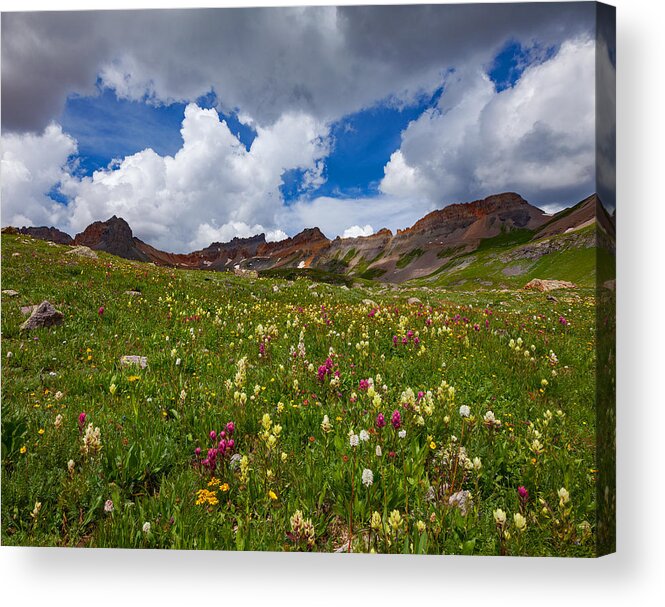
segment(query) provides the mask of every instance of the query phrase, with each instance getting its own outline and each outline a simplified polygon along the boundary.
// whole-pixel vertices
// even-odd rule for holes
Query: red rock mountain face
[[[91,249],[104,251],[128,259],[142,261],[152,261],[149,257],[137,247],[131,228],[125,220],[114,216],[104,222],[98,221],[91,224],[81,233],[77,234],[74,240],[75,244],[89,247]]]
[[[74,239],[54,228],[22,228],[22,233],[64,244],[83,245],[128,259],[153,262],[158,265],[196,269],[229,270],[238,267],[260,270],[283,267],[310,267],[361,274],[369,269],[382,280],[398,282],[433,272],[453,256],[472,251],[484,240],[514,229],[530,230],[536,239],[563,232],[597,219],[608,233],[613,224],[594,195],[554,216],[549,216],[529,203],[516,193],[508,192],[463,204],[453,204],[430,213],[411,226],[394,234],[386,228],[366,237],[328,239],[317,227],[306,229],[294,236],[277,242],[266,242],[265,235],[261,234],[247,238],[235,238],[226,243],[213,243],[204,249],[185,254],[177,254],[161,251],[135,237],[126,221],[115,216],[104,222],[94,222]]]
[[[17,229],[18,233],[30,236],[37,239],[49,241],[64,245],[69,245],[73,244],[73,239],[67,234],[53,227],[24,227]]]

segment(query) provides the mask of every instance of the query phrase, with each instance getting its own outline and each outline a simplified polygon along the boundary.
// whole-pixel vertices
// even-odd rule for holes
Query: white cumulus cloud
[[[57,203],[47,196],[51,189],[67,176],[67,166],[68,158],[77,151],[76,142],[68,135],[64,133],[59,125],[51,124],[40,134],[7,134],[2,136],[2,187],[2,224],[20,226],[51,225],[60,223],[66,209],[63,205]]]
[[[368,236],[372,235],[375,232],[371,225],[368,224],[363,227],[356,225],[350,227],[346,229],[342,235],[342,238],[352,238]]]
[[[483,70],[454,72],[448,76],[445,89],[437,108],[426,112],[410,124],[403,133],[400,149],[394,153],[386,166],[380,189],[386,194],[403,198],[426,197],[438,206],[508,190],[516,191],[535,204],[568,205],[595,190],[595,45],[593,39],[581,38],[563,43],[557,54],[545,62],[528,66],[514,86],[498,92]]]
[[[72,233],[79,232],[93,221],[117,215],[126,219],[138,237],[163,250],[181,252],[205,246],[213,240],[228,240],[235,236],[245,237],[265,231],[269,240],[280,238],[285,234],[276,222],[276,215],[282,205],[280,187],[284,171],[296,168],[317,173],[321,158],[328,154],[327,127],[307,114],[286,114],[269,127],[257,127],[257,135],[248,152],[214,109],[203,109],[192,103],[186,107],[181,130],[183,145],[174,156],[160,156],[150,148],[124,158],[112,168],[97,171],[83,179],[68,174],[63,178],[62,191],[71,198],[58,225]],[[16,194],[9,186],[6,196],[14,201]]]

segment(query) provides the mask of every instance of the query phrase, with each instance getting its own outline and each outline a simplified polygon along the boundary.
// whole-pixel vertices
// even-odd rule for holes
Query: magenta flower
[[[200,456],[201,452],[201,448],[199,447],[198,446],[195,450],[195,454],[198,458]]]
[[[85,425],[86,418],[87,416],[85,412],[81,412],[78,417],[78,423],[80,427],[83,427],[84,423]]]
[[[363,391],[366,391],[369,387],[369,381],[366,379],[361,379],[359,383],[359,389]]]
[[[104,306],[101,306],[98,311],[98,314],[100,317],[103,316],[105,310]]]
[[[213,429],[211,432],[210,430],[209,436],[212,441],[215,441],[216,439],[217,434],[216,433]]]
[[[391,422],[394,429],[399,429],[401,426],[401,415],[399,411],[395,410],[392,415],[391,418]]]
[[[525,486],[519,486],[518,489],[518,494],[521,500],[527,501],[529,497],[529,493]]]
[[[398,336],[396,335],[394,335],[392,339],[393,341],[393,345],[396,346],[397,346],[398,342]]]
[[[232,422],[228,422],[226,426],[226,430],[229,435],[232,435],[234,431],[234,422],[230,421]]]
[[[376,418],[376,419],[375,423],[377,428],[382,428],[386,426],[386,422],[385,417],[383,413],[379,413]]]

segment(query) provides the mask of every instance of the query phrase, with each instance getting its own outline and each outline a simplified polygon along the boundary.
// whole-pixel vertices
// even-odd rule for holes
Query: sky
[[[317,225],[329,238],[368,235],[382,228],[405,228],[434,209],[512,190],[549,212],[573,205],[605,184],[611,191],[614,159],[610,154],[596,167],[596,73],[612,83],[615,62],[612,37],[596,39],[595,3],[388,6],[9,13],[2,14],[2,225],[53,225],[73,235],[114,214],[126,219],[138,237],[163,250],[185,253],[212,243],[264,232],[268,240],[278,240]],[[612,128],[599,134],[610,151],[615,136]]]

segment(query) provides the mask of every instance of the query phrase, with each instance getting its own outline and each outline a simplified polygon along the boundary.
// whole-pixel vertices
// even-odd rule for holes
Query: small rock
[[[79,245],[66,252],[67,255],[71,254],[84,257],[90,258],[97,259],[98,257],[97,253],[88,247],[87,246]]]
[[[547,295],[546,299],[553,302],[558,303],[558,299],[552,295]]]
[[[123,355],[120,359],[120,364],[123,366],[127,366],[138,365],[141,369],[145,369],[147,366],[147,357],[135,355]]]
[[[309,285],[308,288],[310,290],[316,289],[318,285],[317,283],[313,283]]]
[[[11,289],[6,289],[8,290],[2,290],[2,294],[6,295],[9,297],[14,297],[19,295],[20,294],[16,291]]]
[[[422,304],[421,300],[415,297],[410,297],[407,301],[408,304],[411,305],[418,305]]]
[[[378,307],[378,304],[372,300],[370,299],[363,299],[362,302],[364,305],[372,307]]]
[[[142,296],[142,293],[140,291],[132,290],[128,290],[123,293],[132,297],[138,297]]]
[[[32,311],[31,315],[20,327],[21,330],[30,330],[38,328],[48,327],[62,324],[64,319],[64,314],[56,309],[48,301],[44,301]]]
[[[20,253],[18,252],[14,252],[12,255],[12,257],[16,257],[20,256]]]
[[[611,291],[615,291],[616,287],[616,281],[617,280],[613,279],[612,280],[608,280],[604,282],[602,286],[607,289]]]
[[[572,282],[556,280],[551,280],[533,279],[524,286],[524,289],[545,292],[558,289],[571,289],[576,288],[576,285]]]

